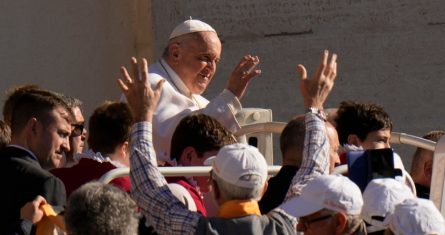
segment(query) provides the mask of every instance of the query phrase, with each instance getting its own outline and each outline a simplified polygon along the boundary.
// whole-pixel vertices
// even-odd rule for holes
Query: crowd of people
[[[257,148],[237,141],[233,133],[241,128],[234,116],[242,109],[241,100],[250,82],[261,73],[258,56],[246,55],[236,65],[222,92],[210,101],[201,96],[214,76],[221,53],[221,43],[215,30],[203,21],[189,19],[174,28],[161,58],[149,66],[146,59],[131,58],[131,69],[121,67],[122,78],[116,81],[123,94],[120,101],[106,102],[95,109],[86,128],[80,100],[33,85],[18,86],[7,92],[3,110],[3,119],[0,123],[0,174],[4,178],[7,189],[0,196],[5,205],[0,222],[0,234],[69,234],[73,235],[188,234],[392,234],[400,235],[435,234],[445,235],[445,222],[443,216],[429,198],[433,162],[432,151],[416,149],[411,171],[407,172],[399,156],[390,149],[390,138],[393,124],[389,116],[380,105],[345,100],[337,109],[324,110],[324,105],[334,85],[337,74],[337,54],[324,50],[317,68],[309,76],[305,65],[296,65],[300,79],[299,92],[303,99],[304,114],[296,116],[289,121],[280,136],[282,167],[276,175],[269,178],[267,161]],[[212,166],[208,176],[163,177],[159,168],[177,166]],[[106,171],[129,166],[131,175],[114,179],[110,184],[96,182]],[[334,174],[335,167],[346,163],[351,172],[359,173],[358,177],[354,176]],[[444,131],[433,131],[423,137],[437,142]],[[204,195],[212,194],[213,201],[204,200]]]

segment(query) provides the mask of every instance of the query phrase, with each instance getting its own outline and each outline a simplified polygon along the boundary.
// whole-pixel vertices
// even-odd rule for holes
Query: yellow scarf
[[[40,208],[43,212],[44,216],[40,222],[36,224],[36,235],[46,235],[53,234],[55,227],[56,226],[61,229],[61,230],[66,231],[64,220],[62,216],[56,214],[51,205],[47,204],[40,206]]]
[[[260,210],[259,209],[258,202],[254,200],[232,200],[227,202],[226,202],[221,205],[218,211],[218,217],[225,218],[233,218],[240,217],[248,215],[256,215],[261,216]]]

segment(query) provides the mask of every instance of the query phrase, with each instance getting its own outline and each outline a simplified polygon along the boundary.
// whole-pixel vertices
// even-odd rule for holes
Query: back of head
[[[416,198],[408,199],[404,201],[396,206],[394,212],[391,217],[389,222],[389,226],[392,232],[396,235],[415,235],[436,234],[441,235],[445,234],[445,221],[442,215],[435,206],[432,201],[426,199]]]
[[[25,126],[29,119],[34,118],[40,121],[45,125],[48,125],[52,120],[51,111],[59,107],[63,108],[68,114],[68,116],[64,117],[68,122],[71,122],[73,114],[65,101],[62,96],[56,93],[46,90],[41,89],[26,92],[21,94],[14,98],[12,109],[11,128],[12,136],[17,135]]]
[[[388,229],[390,215],[394,212],[395,206],[407,199],[414,198],[416,197],[407,186],[396,180],[391,178],[381,178],[370,181],[363,193],[364,204],[361,213],[363,219],[372,226],[373,231]]]
[[[411,166],[411,170],[410,174],[415,178],[420,177],[424,172],[424,163],[427,161],[431,161],[432,159],[433,153],[432,151],[417,147],[415,152],[413,156],[413,158]],[[433,131],[431,131],[424,135],[423,138],[429,140],[437,142],[445,133],[445,131],[437,130]]]
[[[171,140],[171,159],[178,161],[185,148],[189,147],[193,147],[197,153],[201,156],[208,151],[216,151],[226,145],[236,143],[234,135],[215,119],[202,113],[194,113],[183,118],[177,126]]]
[[[11,122],[13,109],[18,98],[22,95],[31,92],[42,90],[41,88],[40,88],[36,85],[32,85],[28,84],[28,85],[17,86],[6,92],[6,99],[3,108],[3,117],[5,122],[9,125],[11,125]]]
[[[95,109],[89,120],[89,127],[88,146],[95,152],[99,152],[103,154],[109,154],[114,152],[117,146],[129,140],[132,122],[133,122],[132,118],[131,111],[126,103],[118,102],[105,102],[104,104]]]
[[[302,190],[301,195],[290,200],[281,206],[283,209],[290,214],[296,217],[301,217],[309,215],[323,209],[331,210],[337,212],[341,212],[347,215],[360,215],[363,204],[363,200],[361,192],[357,185],[346,177],[341,175],[319,175],[310,180]]]
[[[357,135],[360,140],[364,141],[369,133],[375,131],[383,129],[388,129],[392,130],[392,124],[391,120],[389,116],[382,107],[376,104],[366,103],[362,103],[351,101],[343,101],[338,109],[337,114],[335,121],[340,143],[342,145],[348,143],[348,136],[352,134]]]
[[[217,155],[212,162],[212,178],[216,183],[219,191],[226,200],[246,200],[248,199],[259,200],[263,191],[267,177],[267,163],[265,159],[258,149],[252,146],[245,144],[238,143],[225,146],[221,148]]]
[[[113,186],[100,183],[93,182],[84,185],[72,193],[68,202],[65,214],[65,220],[68,234],[77,235],[132,235],[137,234],[137,230],[138,220],[136,214],[136,205],[127,193]]]
[[[300,115],[295,117],[289,121],[281,133],[280,138],[280,148],[283,159],[283,163],[288,162],[295,163],[292,165],[300,166],[302,161],[302,153],[304,148],[305,130],[305,119],[304,115]]]

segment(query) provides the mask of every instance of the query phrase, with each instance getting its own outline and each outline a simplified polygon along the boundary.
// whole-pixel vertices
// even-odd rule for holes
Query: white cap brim
[[[290,215],[291,215],[295,217],[301,217],[309,215],[323,209],[323,206],[321,205],[316,204],[311,201],[307,200],[300,196],[298,196],[289,200],[281,205],[280,208]]]

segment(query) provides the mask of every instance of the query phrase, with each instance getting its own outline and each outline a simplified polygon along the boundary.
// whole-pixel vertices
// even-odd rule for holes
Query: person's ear
[[[265,193],[267,191],[268,185],[268,180],[266,180],[264,184],[263,189],[261,196],[262,197]]]
[[[425,162],[423,166],[424,170],[423,168],[424,175],[429,182],[431,182],[432,177],[433,165],[433,160],[429,160]]]
[[[34,136],[38,135],[39,129],[39,124],[41,125],[36,118],[30,118],[27,122],[25,127],[26,131],[26,133],[31,134],[29,135]]]
[[[344,234],[345,228],[346,230],[347,221],[347,217],[344,213],[338,212],[340,213],[335,214],[336,225],[335,229],[335,233],[336,235],[340,235]]]
[[[180,43],[174,43],[169,46],[169,56],[174,64],[178,64],[181,58],[181,48],[179,44]]]
[[[119,146],[118,145],[119,149],[119,150],[122,156],[125,156],[126,159],[128,156],[129,143],[130,142],[126,141],[123,143]]]
[[[212,191],[215,201],[218,202],[221,198],[221,194],[216,181],[211,178],[210,181],[211,181]],[[211,175],[210,177],[212,177]]]
[[[194,148],[192,147],[186,147],[182,152],[182,153],[179,160],[180,160],[180,164],[184,166],[191,166],[192,162],[192,159],[196,157],[197,154]]]
[[[353,134],[349,134],[351,135],[348,135],[347,142],[348,144],[353,145],[359,147],[360,147],[360,144],[361,142],[357,135]]]

